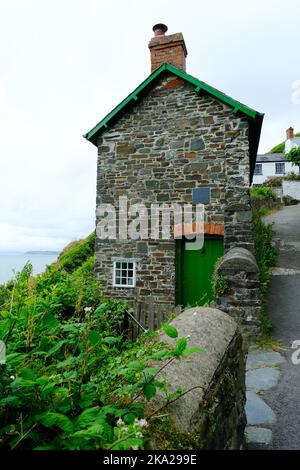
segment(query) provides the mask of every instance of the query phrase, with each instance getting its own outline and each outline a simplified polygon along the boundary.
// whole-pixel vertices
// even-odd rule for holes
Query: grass
[[[282,351],[287,349],[281,342],[274,339],[273,339],[271,335],[264,335],[259,341],[255,343],[256,348],[263,350],[271,350],[277,352]]]

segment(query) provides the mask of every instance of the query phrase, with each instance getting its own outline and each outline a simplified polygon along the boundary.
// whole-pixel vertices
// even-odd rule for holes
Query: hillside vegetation
[[[271,149],[269,153],[283,153],[285,148],[285,141],[278,144]],[[300,133],[296,133],[295,136],[296,137],[300,137]]]
[[[158,343],[155,333],[143,334],[135,344],[128,342],[124,325],[124,304],[116,300],[104,299],[101,293],[101,288],[93,273],[94,233],[85,239],[72,243],[63,251],[56,263],[48,267],[45,273],[32,277],[32,266],[28,263],[15,279],[0,287],[0,338],[6,345],[6,362],[0,363],[0,449],[78,450],[83,449],[141,449],[150,445],[145,437],[148,421],[156,415],[155,408],[150,417],[146,412],[145,401],[153,399],[158,389],[167,394],[166,385],[158,380],[158,368],[148,365],[154,361],[173,361],[194,350],[187,351],[187,338],[177,338],[177,331],[169,325],[164,326],[166,333],[175,340],[173,346]]]

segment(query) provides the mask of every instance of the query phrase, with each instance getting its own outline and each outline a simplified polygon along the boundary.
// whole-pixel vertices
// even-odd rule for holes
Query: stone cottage
[[[120,234],[120,225],[117,218],[116,227],[117,237],[104,238],[97,233],[95,252],[95,271],[101,282],[104,294],[126,300],[135,308],[138,304],[141,310],[151,305],[149,316],[155,317],[144,321],[156,326],[162,321],[166,313],[178,305],[200,305],[212,299],[211,279],[217,259],[233,247],[243,247],[253,252],[252,221],[249,192],[254,170],[263,117],[260,113],[246,106],[185,72],[187,51],[182,33],[166,35],[167,27],[161,23],[153,27],[154,35],[149,44],[151,60],[151,75],[84,136],[98,148],[96,225],[100,222],[99,209],[103,204],[112,204],[119,214],[119,198],[126,196],[128,204],[144,204],[149,212],[152,204],[191,204],[201,203],[205,205],[204,244],[201,250],[187,250],[185,237],[177,239],[173,231],[170,239],[153,239],[148,232],[136,240]]]

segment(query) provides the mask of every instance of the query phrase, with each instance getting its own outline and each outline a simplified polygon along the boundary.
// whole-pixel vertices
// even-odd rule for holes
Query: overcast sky
[[[189,0],[0,0],[0,195],[1,201],[0,224],[0,251],[44,250],[49,249],[60,250],[71,240],[85,236],[94,229],[96,169],[97,148],[81,137],[150,74],[150,63],[148,47],[154,23],[163,22],[169,26],[169,34],[183,32],[188,51],[187,71],[193,75],[259,111],[265,113],[260,152],[265,152],[285,138],[285,129],[291,125],[300,132],[300,100],[293,99],[293,85],[300,88],[299,29],[300,0],[213,0],[209,1]]]

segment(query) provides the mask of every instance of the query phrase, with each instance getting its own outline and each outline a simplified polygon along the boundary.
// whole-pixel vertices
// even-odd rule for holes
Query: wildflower
[[[143,427],[147,427],[148,425],[147,421],[144,419],[140,419],[138,422],[139,426],[143,428]]]
[[[15,380],[15,376],[11,375],[10,378],[11,380]]]
[[[118,427],[121,427],[124,423],[124,422],[120,417],[117,421],[117,423],[116,423]]]

